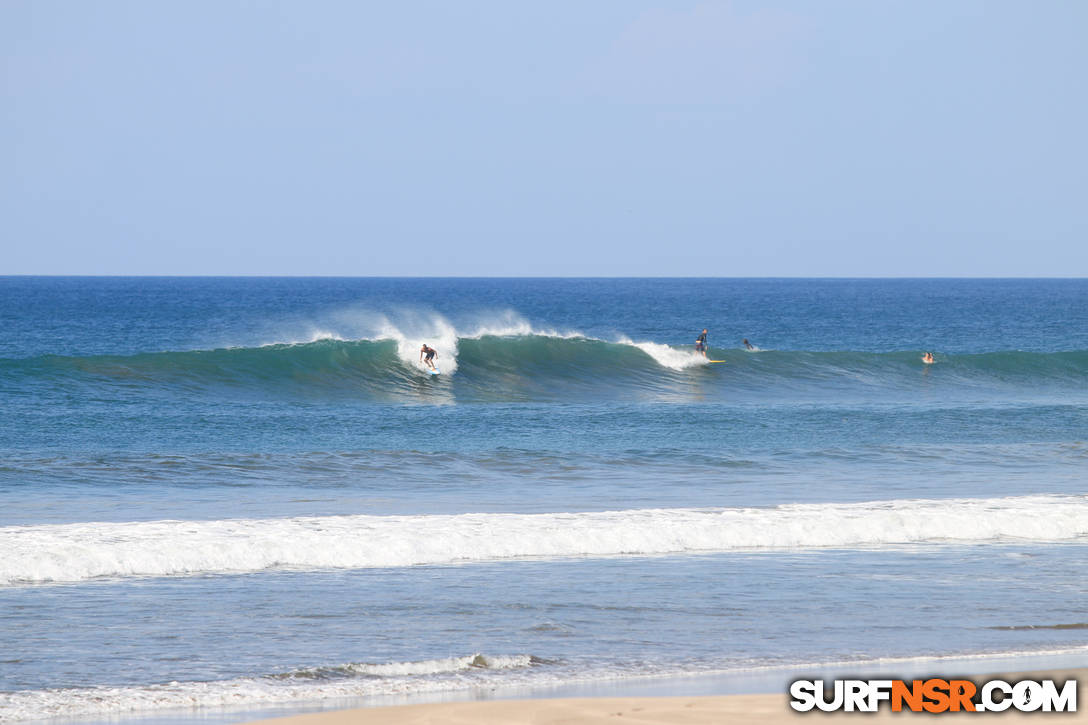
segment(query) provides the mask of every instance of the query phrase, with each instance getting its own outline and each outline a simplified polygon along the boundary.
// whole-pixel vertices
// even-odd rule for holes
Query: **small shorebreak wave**
[[[197,711],[237,712],[241,716],[275,717],[286,714],[279,707],[317,702],[336,707],[356,707],[366,704],[383,704],[383,698],[502,688],[515,692],[575,683],[614,682],[634,678],[668,678],[731,674],[747,675],[781,673],[784,679],[792,673],[834,668],[855,671],[895,663],[914,664],[927,663],[938,668],[942,662],[1001,660],[1044,655],[1083,655],[1083,648],[1073,647],[1062,649],[987,652],[913,656],[874,659],[864,658],[796,663],[737,661],[699,663],[581,663],[577,665],[523,654],[491,656],[479,653],[436,660],[393,662],[379,664],[353,663],[300,669],[288,672],[223,680],[174,682],[137,686],[65,687],[0,693],[0,723],[95,716],[114,719],[128,715],[150,717],[176,711],[191,719]]]
[[[55,718],[157,711],[184,708],[241,708],[282,704],[302,701],[368,697],[462,690],[510,682],[512,673],[530,670],[548,661],[528,655],[491,655],[476,653],[470,655],[425,661],[378,663],[351,663],[335,666],[308,668],[264,676],[205,682],[174,682],[144,686],[103,686],[0,693],[0,723]]]

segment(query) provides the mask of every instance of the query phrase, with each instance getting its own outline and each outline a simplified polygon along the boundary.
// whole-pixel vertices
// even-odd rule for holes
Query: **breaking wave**
[[[325,699],[372,697],[461,690],[473,687],[492,686],[509,680],[507,673],[528,669],[545,662],[529,655],[493,656],[478,654],[434,660],[376,664],[356,663],[316,668],[307,668],[264,676],[205,682],[175,682],[144,686],[103,686],[0,693],[0,722],[13,722],[51,718],[102,715],[116,716],[125,713],[184,708],[240,708]]]
[[[391,329],[373,339],[344,340],[329,336],[307,342],[201,350],[153,352],[129,355],[45,356],[23,359],[0,359],[0,380],[31,390],[36,383],[54,389],[89,388],[92,393],[199,393],[273,398],[328,395],[382,401],[432,396],[463,401],[567,400],[598,396],[682,395],[752,391],[776,395],[834,391],[916,391],[922,384],[970,390],[984,388],[1084,390],[1088,377],[1088,351],[1037,353],[1011,351],[937,356],[937,365],[922,366],[919,352],[840,352],[711,350],[711,358],[725,362],[712,365],[688,346],[620,338],[610,340],[516,326],[459,335],[452,327],[418,339]],[[430,377],[418,357],[423,341],[438,350],[437,364],[444,375]]]
[[[198,521],[165,521],[17,526],[0,528],[0,586],[21,586],[57,582],[77,582],[100,578],[150,577],[245,573],[272,570],[307,570],[440,565],[535,558],[671,555],[773,549],[853,548],[913,544],[963,544],[1010,541],[1073,542],[1088,536],[1088,496],[1030,496],[986,499],[896,500],[849,504],[793,504],[764,508],[689,509],[642,509],[601,512],[530,514],[480,513],[452,515],[381,516],[362,515]]]

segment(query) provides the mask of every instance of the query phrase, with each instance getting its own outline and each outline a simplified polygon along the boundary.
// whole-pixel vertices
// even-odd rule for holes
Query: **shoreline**
[[[214,722],[274,725],[338,725],[349,722],[382,724],[380,713],[397,712],[404,716],[405,708],[415,708],[433,718],[452,717],[467,706],[495,705],[502,714],[494,723],[514,722],[504,703],[518,703],[528,711],[561,714],[569,711],[569,705],[547,705],[553,702],[583,702],[594,713],[594,703],[625,703],[642,708],[642,713],[656,712],[655,701],[681,698],[707,702],[693,709],[704,713],[706,707],[721,708],[720,716],[741,714],[750,706],[753,713],[781,713],[789,683],[796,679],[874,678],[905,679],[936,677],[962,677],[977,680],[983,677],[1036,678],[1048,673],[1077,678],[1081,713],[1088,713],[1088,651],[1066,651],[1027,655],[1021,654],[892,658],[853,663],[833,662],[740,669],[679,676],[652,676],[582,681],[546,686],[508,687],[397,695],[250,708]],[[485,716],[473,707],[465,710],[473,718]],[[195,718],[178,718],[170,722],[180,725]],[[351,713],[350,720],[337,719],[341,713]],[[785,705],[785,717],[797,715]],[[161,722],[147,717],[143,723]],[[448,722],[444,718],[426,722]],[[690,722],[719,722],[715,719]],[[575,724],[583,720],[563,720]],[[846,717],[860,713],[841,713]],[[212,719],[200,718],[206,724]]]
[[[774,722],[800,714],[789,709],[786,697],[790,682],[797,679],[891,679],[966,678],[978,682],[983,678],[1036,679],[1043,673],[1063,673],[1057,679],[1078,679],[1080,711],[1088,714],[1088,693],[1083,692],[1088,679],[1088,648],[1077,647],[1033,653],[1007,653],[890,658],[851,662],[837,661],[731,669],[679,675],[653,675],[576,680],[550,684],[490,685],[450,690],[260,703],[216,707],[170,708],[32,720],[47,725],[216,725],[247,723],[266,725],[343,725],[350,723],[381,725],[419,716],[427,723],[465,722],[512,723],[591,725],[604,707],[610,719],[622,710],[635,723],[635,706],[645,722],[677,723]],[[695,720],[672,720],[670,701],[680,698],[696,703],[679,711],[681,715],[699,713]],[[864,713],[803,713],[815,717],[857,716]],[[534,713],[531,720],[517,720],[521,712]]]
[[[498,699],[377,706],[304,713],[266,719],[241,721],[253,725],[596,725],[615,722],[657,723],[664,725],[704,725],[729,722],[775,724],[811,718],[864,718],[868,721],[893,721],[910,716],[933,717],[928,713],[892,713],[886,704],[876,713],[846,712],[796,712],[790,707],[788,694],[783,691],[774,693],[714,695],[670,695],[611,697],[542,697],[526,699]],[[1084,700],[1088,683],[1088,667],[1070,669],[1060,668],[1013,672],[966,673],[947,670],[935,676],[950,678],[960,675],[974,680],[1003,679],[1007,681],[1052,679],[1060,683],[1070,679],[1077,680],[1077,708],[1075,712],[1045,714],[1068,723],[1088,723],[1088,703]],[[1002,713],[985,713],[1008,720],[1028,722],[1043,715],[1039,713],[1010,710]],[[969,718],[979,713],[946,713],[941,718]]]

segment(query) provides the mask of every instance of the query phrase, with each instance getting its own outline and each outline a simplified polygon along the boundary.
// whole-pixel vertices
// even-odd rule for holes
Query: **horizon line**
[[[59,274],[18,273],[14,274],[0,274],[0,279],[19,278],[46,278],[153,279],[382,279],[447,279],[572,280],[606,279],[715,280],[782,280],[786,279],[809,280],[1086,280],[1088,276],[1067,275],[1063,276],[960,276],[953,275],[915,276],[882,276],[876,275],[842,276],[821,275],[813,276],[791,275],[716,276],[622,275],[396,275],[288,274]]]

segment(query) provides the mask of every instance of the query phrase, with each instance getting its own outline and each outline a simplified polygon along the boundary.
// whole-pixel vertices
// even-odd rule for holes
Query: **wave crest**
[[[620,336],[610,341],[569,331],[539,329],[515,317],[459,330],[442,317],[431,317],[407,327],[388,321],[371,324],[372,338],[344,339],[337,330],[312,330],[304,341],[271,343],[260,346],[97,356],[43,356],[26,359],[0,359],[0,379],[25,387],[39,384],[51,390],[121,388],[128,392],[158,391],[272,398],[321,396],[388,401],[425,399],[451,401],[583,400],[598,397],[688,397],[751,392],[764,396],[801,396],[867,392],[915,395],[924,388],[1046,393],[1053,390],[1083,392],[1088,373],[1088,351],[1037,353],[1011,351],[937,356],[937,365],[922,366],[918,352],[826,352],[767,350],[754,355],[742,350],[711,350],[722,365],[711,365],[688,345],[672,345]],[[432,378],[419,360],[419,348],[425,342],[438,351],[438,364],[444,375]]]

